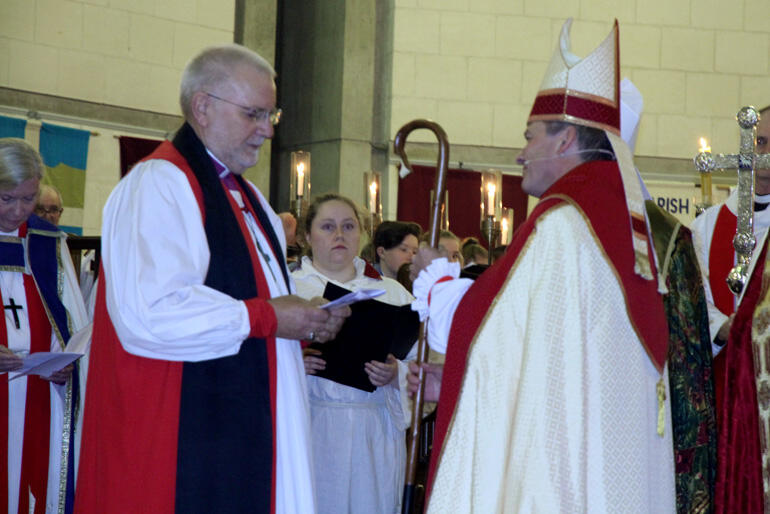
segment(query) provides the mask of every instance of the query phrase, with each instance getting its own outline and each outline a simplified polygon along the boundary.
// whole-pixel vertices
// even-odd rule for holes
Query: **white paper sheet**
[[[80,358],[83,354],[79,353],[61,352],[35,352],[23,357],[22,368],[9,373],[9,381],[26,375],[33,374],[48,377]]]
[[[321,306],[321,308],[326,309],[352,304],[364,300],[375,298],[385,293],[386,291],[382,289],[363,289],[349,293],[335,300]]]

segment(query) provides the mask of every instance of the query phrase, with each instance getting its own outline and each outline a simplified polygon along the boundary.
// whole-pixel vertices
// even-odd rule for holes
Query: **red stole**
[[[737,513],[762,513],[764,508],[760,437],[752,337],[752,324],[756,306],[763,298],[763,287],[762,280],[767,249],[766,246],[759,256],[742,301],[737,310],[726,346],[719,355],[723,364],[722,387],[717,398],[724,400],[718,405],[717,418],[718,424],[717,475],[715,491],[715,512],[728,514]]]
[[[28,375],[27,380],[23,442],[18,512],[25,514],[29,512],[29,492],[35,497],[35,514],[45,514],[47,501],[50,425],[50,383],[35,375]],[[49,352],[51,343],[51,326],[31,275],[23,275],[31,337],[30,352]],[[0,513],[7,513],[8,503],[8,403],[9,386],[7,373],[0,375],[0,449],[0,492],[6,493],[0,497]],[[0,344],[8,347],[7,328],[4,315],[0,327]],[[4,303],[0,292],[0,304]]]
[[[630,222],[620,174],[616,163],[608,161],[593,161],[579,166],[560,179],[549,188],[528,218],[514,235],[513,241],[503,257],[477,279],[461,300],[452,322],[444,367],[427,490],[429,496],[433,478],[443,449],[443,443],[451,426],[455,408],[462,385],[468,354],[490,306],[516,264],[525,245],[536,230],[536,222],[543,215],[560,204],[569,203],[579,210],[591,228],[619,279],[624,295],[630,321],[651,359],[658,369],[662,370],[668,350],[668,327],[661,296],[657,293],[657,280],[644,280],[633,272],[635,259],[629,226]],[[657,273],[652,262],[653,277]]]
[[[728,316],[735,311],[735,296],[727,286],[726,279],[730,271],[735,266],[735,253],[731,243],[736,232],[737,218],[725,204],[720,208],[714,228],[709,251],[709,281],[715,306],[724,314]]]
[[[735,305],[736,297],[729,288],[726,281],[727,276],[735,264],[735,254],[732,241],[736,231],[737,221],[736,215],[724,204],[720,209],[716,220],[709,250],[709,283],[715,305],[724,315],[728,316],[735,312]],[[726,351],[721,351],[713,360],[714,385],[716,409],[719,424],[723,415],[725,391],[726,361]]]

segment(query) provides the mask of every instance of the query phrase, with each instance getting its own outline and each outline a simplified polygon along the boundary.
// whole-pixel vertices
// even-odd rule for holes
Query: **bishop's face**
[[[756,152],[761,154],[770,153],[770,108],[763,113],[756,127]],[[763,195],[770,194],[770,169],[756,169],[756,175],[755,190],[757,195]]]
[[[11,232],[15,230],[26,221],[35,209],[39,187],[39,179],[33,178],[25,181],[13,188],[0,191],[0,231],[5,232]]]
[[[545,122],[539,121],[529,122],[524,135],[527,142],[516,161],[523,166],[523,171],[521,187],[523,191],[532,196],[539,197],[555,182],[568,171],[559,155],[559,149],[563,141],[561,131],[554,134],[547,134]]]

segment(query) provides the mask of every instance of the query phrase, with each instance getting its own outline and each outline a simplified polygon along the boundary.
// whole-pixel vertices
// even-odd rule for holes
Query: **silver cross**
[[[756,239],[753,232],[753,213],[755,178],[754,169],[770,169],[770,154],[756,154],[756,126],[760,118],[758,111],[753,106],[747,106],[740,109],[736,116],[736,120],[740,128],[740,148],[738,154],[718,154],[714,155],[710,152],[700,152],[694,159],[696,169],[702,173],[710,173],[715,169],[736,169],[738,176],[738,210],[736,234],[732,242],[737,256],[737,264],[730,272],[727,278],[728,286],[735,295],[740,294],[747,280],[751,257],[756,244]]]

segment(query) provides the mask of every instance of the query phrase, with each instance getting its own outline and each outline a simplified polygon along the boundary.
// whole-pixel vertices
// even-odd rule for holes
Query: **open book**
[[[345,321],[336,338],[325,343],[314,343],[309,346],[322,352],[321,356],[326,362],[326,368],[315,374],[339,383],[371,392],[377,389],[371,383],[364,369],[364,363],[371,361],[385,362],[390,352],[400,360],[404,359],[418,338],[419,328],[419,318],[417,313],[411,310],[410,305],[395,306],[371,299],[355,303],[350,306],[352,313]],[[335,300],[351,291],[328,282],[323,297],[329,300]]]

